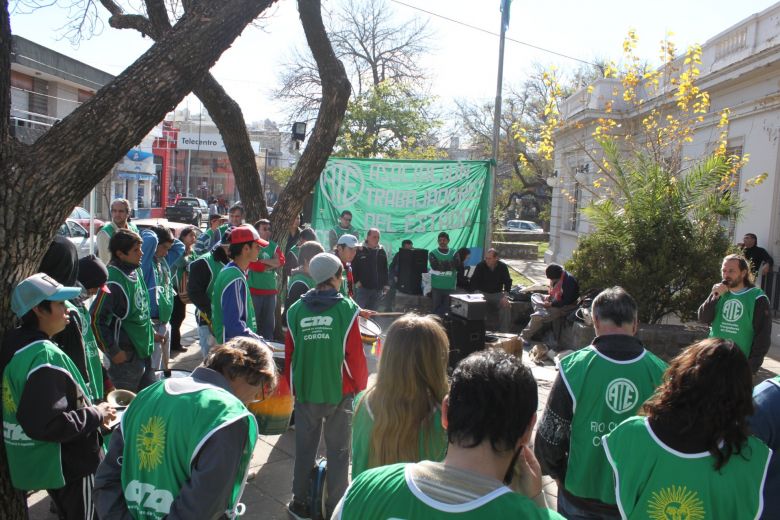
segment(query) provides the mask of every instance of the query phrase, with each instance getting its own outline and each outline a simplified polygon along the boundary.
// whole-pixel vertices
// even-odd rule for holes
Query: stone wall
[[[501,258],[516,259],[525,259],[536,260],[538,257],[538,248],[537,244],[533,243],[498,242],[493,242],[492,247],[495,248]]]

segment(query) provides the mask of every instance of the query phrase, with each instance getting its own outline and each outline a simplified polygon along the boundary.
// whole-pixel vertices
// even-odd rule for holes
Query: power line
[[[500,37],[498,33],[479,27],[433,12],[408,4],[399,0],[390,0],[390,1],[427,14],[436,17],[485,33],[493,36]],[[592,66],[599,66],[595,63],[591,62],[555,51],[538,46],[530,43],[521,41],[505,35],[506,40],[525,46],[561,57]]]

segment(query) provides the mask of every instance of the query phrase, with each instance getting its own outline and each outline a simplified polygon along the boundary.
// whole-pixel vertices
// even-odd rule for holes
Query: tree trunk
[[[299,13],[308,43],[318,67],[322,88],[322,96],[319,112],[311,136],[290,180],[282,192],[271,216],[274,239],[284,247],[289,224],[302,209],[305,202],[326,164],[334,145],[345,113],[351,90],[351,86],[343,65],[334,52],[322,21],[320,9],[320,0],[298,0]]]
[[[306,147],[289,181],[282,191],[271,215],[273,237],[279,244],[281,249],[285,251],[289,225],[302,210],[304,202],[309,196],[331,153],[345,114],[351,91],[351,86],[344,67],[334,52],[322,21],[320,0],[298,0],[299,13],[309,47],[316,62],[321,81],[322,95],[318,114],[315,125]],[[281,305],[284,300],[284,294],[279,295],[275,312],[276,321],[275,336],[281,337]]]
[[[212,75],[208,74],[200,85],[196,86],[193,92],[203,103],[219,130],[228,154],[236,183],[245,212],[246,221],[252,223],[261,218],[269,218],[265,198],[264,187],[261,181],[242,111],[238,103],[234,101]]]
[[[0,338],[13,323],[10,303],[12,290],[19,281],[34,272],[57,229],[72,209],[105,175],[122,156],[142,139],[203,77],[244,28],[276,0],[233,0],[225,2],[199,2],[196,8],[185,14],[172,30],[118,77],[31,145],[21,145],[9,135],[10,73],[10,28],[7,0],[3,0],[3,10],[0,14],[0,134],[0,245]],[[0,519],[24,519],[23,500],[11,487],[4,452],[0,451]]]

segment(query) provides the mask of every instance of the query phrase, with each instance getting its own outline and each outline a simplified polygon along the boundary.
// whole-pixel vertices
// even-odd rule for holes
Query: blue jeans
[[[613,515],[602,513],[595,513],[572,504],[569,500],[567,500],[562,490],[559,490],[557,500],[557,509],[558,513],[568,520],[617,520],[621,518],[619,513],[617,512]]]
[[[257,295],[253,294],[251,297],[255,312],[255,316],[257,324],[257,333],[267,340],[273,340],[274,336],[275,320],[276,294],[264,295]]]
[[[381,291],[378,289],[370,289],[361,287],[355,288],[355,302],[363,309],[378,310],[378,304]]]
[[[442,318],[449,310],[449,296],[454,293],[454,290],[432,288],[432,312]]]
[[[151,357],[143,358],[139,358],[136,352],[132,351],[126,351],[128,358],[124,363],[118,364],[111,362],[108,371],[109,376],[115,388],[129,390],[135,393],[155,382],[156,378],[151,363]]]
[[[170,338],[171,328],[169,323],[160,323],[153,319],[153,324],[154,332],[164,337],[162,342],[155,341],[151,359],[152,357],[151,363],[153,370],[160,370],[167,367],[163,367],[163,362],[164,358],[166,361],[170,359]]]

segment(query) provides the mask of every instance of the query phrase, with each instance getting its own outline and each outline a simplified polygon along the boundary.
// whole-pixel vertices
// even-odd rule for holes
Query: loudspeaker
[[[398,291],[408,294],[418,295],[422,294],[422,281],[421,274],[427,271],[428,251],[424,249],[399,249],[398,254],[399,277],[398,286]]]
[[[467,320],[459,316],[448,313],[445,317],[444,322],[450,345],[449,358],[449,367],[453,370],[459,361],[476,351],[484,349],[485,343],[485,324],[484,320]]]

